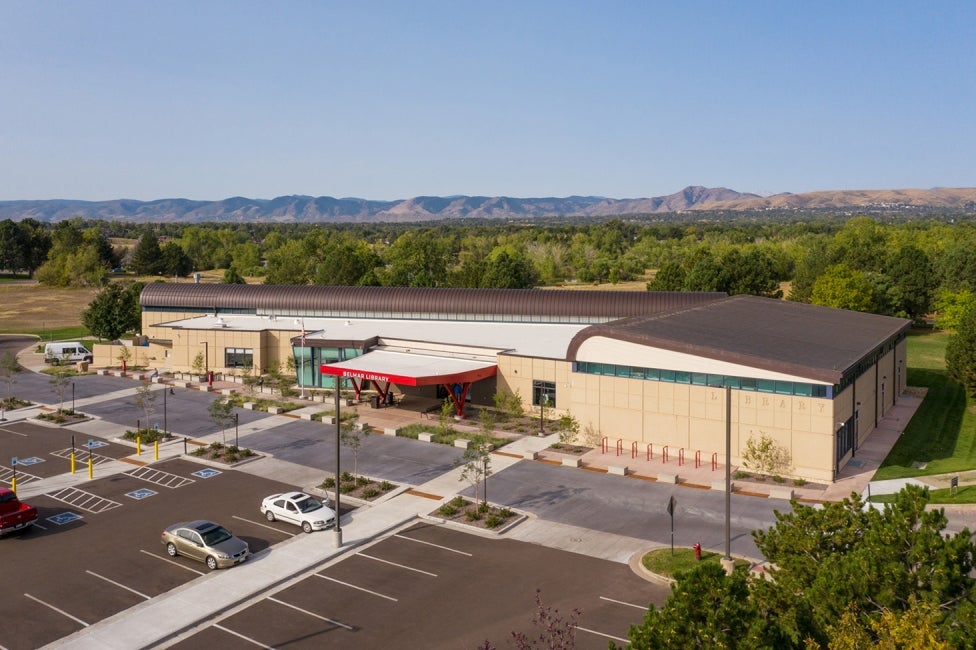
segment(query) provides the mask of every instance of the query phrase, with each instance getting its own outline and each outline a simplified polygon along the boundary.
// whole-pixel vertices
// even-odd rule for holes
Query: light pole
[[[200,343],[204,345],[205,349],[205,362],[204,377],[208,376],[209,372],[209,346],[208,341],[200,341]]]
[[[164,387],[163,391],[164,399],[164,434],[168,435],[167,410],[167,393],[173,389]]]
[[[238,434],[239,428],[239,414],[235,412],[234,414],[235,426],[235,447],[239,449],[239,438]]]
[[[726,386],[726,462],[725,491],[725,557],[723,562],[727,574],[731,575],[734,564],[731,555],[731,467],[730,463],[731,457],[731,386]]]
[[[72,414],[74,414],[75,410],[75,383],[73,382],[71,383],[72,391]]]
[[[335,476],[335,513],[334,544],[336,548],[342,547],[342,536],[340,520],[340,482],[341,478],[340,469],[340,432],[340,377],[336,374],[335,379],[334,395],[335,413],[335,462],[336,467]]]
[[[544,436],[544,411],[546,403],[548,399],[548,395],[545,391],[545,387],[543,386],[539,389],[542,391],[540,397],[540,419],[539,436]]]
[[[300,372],[299,383],[301,391],[301,399],[306,399],[304,380],[305,360],[305,353],[306,335],[303,318],[300,320],[296,319],[296,324],[301,324],[301,355]]]

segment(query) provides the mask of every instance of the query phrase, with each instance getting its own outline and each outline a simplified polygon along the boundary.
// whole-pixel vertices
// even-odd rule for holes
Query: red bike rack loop
[[[679,466],[683,465],[684,459],[684,450],[683,448],[679,448],[678,458],[678,462]]]
[[[667,464],[668,460],[668,447],[669,446],[665,445],[662,450],[662,462]]]
[[[697,470],[700,466],[701,462],[701,452],[700,450],[696,450],[695,457],[695,467]]]
[[[717,452],[712,453],[711,468],[714,472],[717,468]]]
[[[638,445],[637,441],[633,441],[631,447],[631,457],[632,459],[637,457],[638,451]]]
[[[618,439],[616,443],[616,455],[618,456],[622,455],[623,443],[622,439]]]
[[[608,439],[607,437],[603,437],[601,441],[601,452],[602,454],[606,454],[608,446]]]
[[[648,461],[653,459],[653,454],[652,443],[648,443],[647,445],[646,452],[646,458]]]

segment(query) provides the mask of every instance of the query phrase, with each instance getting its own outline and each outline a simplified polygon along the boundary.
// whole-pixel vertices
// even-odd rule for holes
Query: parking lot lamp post
[[[72,414],[74,414],[75,410],[75,383],[73,382],[71,383],[72,391]]]
[[[235,412],[234,414],[235,426],[235,447],[239,448],[239,440],[238,436],[239,424],[239,414]]]
[[[335,464],[336,468],[335,475],[335,512],[334,543],[336,548],[342,547],[342,536],[340,520],[340,482],[341,478],[340,467],[340,450],[341,446],[340,415],[340,378],[337,374],[335,377],[334,398],[335,418]]]
[[[164,429],[164,434],[168,434],[167,411],[167,393],[171,390],[164,387],[163,391],[164,399],[164,424],[163,431]]]
[[[209,345],[208,341],[201,341],[200,343],[204,345],[205,351],[205,368],[204,375],[205,377],[209,375]]]

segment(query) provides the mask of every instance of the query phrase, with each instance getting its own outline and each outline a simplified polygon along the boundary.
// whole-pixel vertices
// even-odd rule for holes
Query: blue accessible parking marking
[[[191,474],[200,478],[209,478],[217,475],[223,472],[219,470],[214,469],[210,468],[205,469],[201,469]]]
[[[91,449],[103,447],[109,445],[109,443],[101,440],[95,440],[93,439],[88,441],[85,445],[87,448]]]
[[[31,465],[44,462],[44,458],[34,457],[27,458],[20,458],[16,461],[18,465]]]
[[[158,493],[147,488],[142,488],[125,494],[126,496],[137,500],[146,498],[157,494]]]
[[[73,522],[82,518],[81,515],[70,512],[66,512],[48,518],[47,520],[57,525],[64,525]]]

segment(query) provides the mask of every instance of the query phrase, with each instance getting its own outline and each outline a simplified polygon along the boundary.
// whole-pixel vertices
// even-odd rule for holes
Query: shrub
[[[448,502],[456,508],[460,509],[466,505],[465,499],[461,496],[455,496],[452,500]]]
[[[778,475],[774,475],[771,477],[774,482],[779,483],[783,483],[784,479],[780,476]]]
[[[340,492],[344,494],[354,491],[356,487],[355,483],[342,483],[340,486]]]
[[[332,477],[328,477],[321,483],[321,487],[326,488],[335,488],[335,479]]]
[[[360,476],[356,477],[355,482],[358,486],[365,486],[370,484],[371,482],[369,479],[363,476]]]
[[[451,517],[455,516],[458,512],[458,508],[453,505],[451,501],[442,505],[438,509],[438,513],[446,517]]]
[[[497,514],[504,519],[508,519],[514,515],[513,511],[506,507],[499,510]]]
[[[746,479],[752,477],[750,476],[752,475],[747,472],[741,471],[736,471],[734,474],[734,478],[737,479]]]
[[[502,517],[498,514],[491,514],[485,519],[485,523],[486,527],[493,529],[501,525],[505,522],[505,518]]]
[[[383,480],[380,484],[380,490],[384,492],[390,491],[394,488],[394,484],[388,481]]]
[[[482,513],[478,509],[472,508],[465,511],[465,516],[468,521],[476,521],[482,519]]]
[[[375,497],[380,494],[379,490],[373,487],[368,487],[363,490],[361,494],[364,499],[370,499]]]
[[[806,480],[802,478],[795,478],[797,479],[793,479],[793,482],[794,486],[802,486],[807,484]]]
[[[346,471],[342,473],[340,478],[341,482],[351,482],[355,480],[352,474],[347,471]]]

